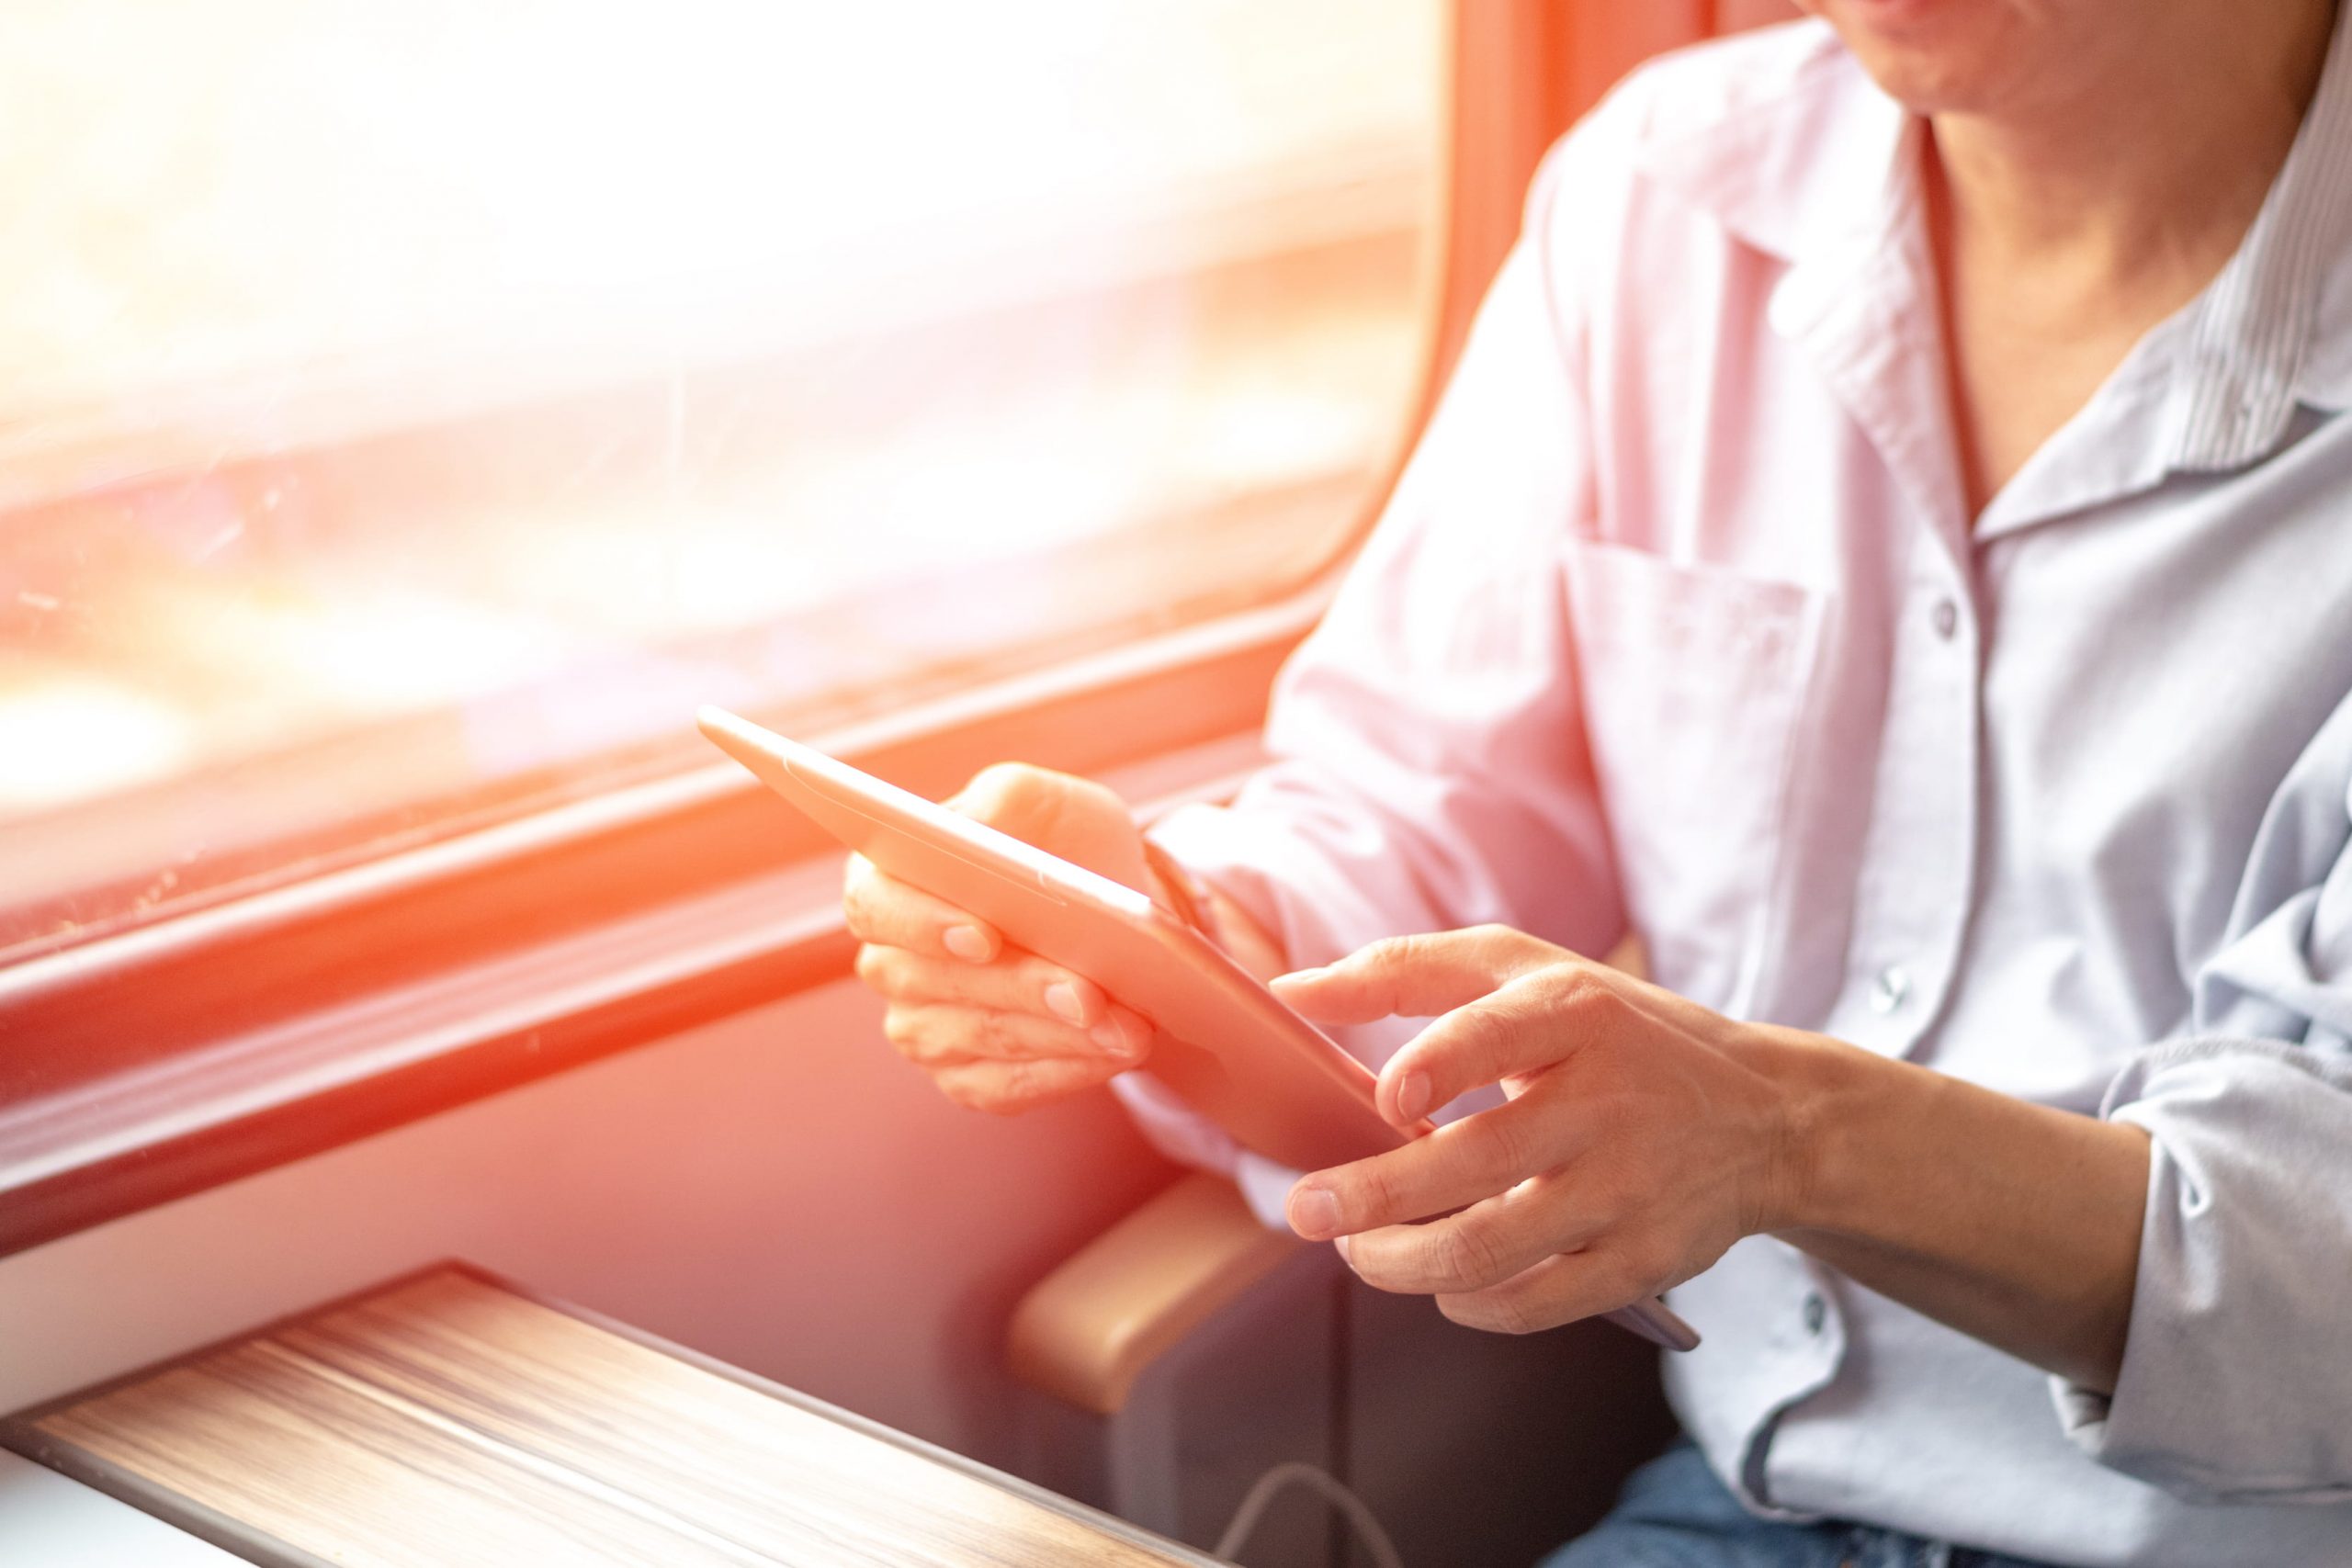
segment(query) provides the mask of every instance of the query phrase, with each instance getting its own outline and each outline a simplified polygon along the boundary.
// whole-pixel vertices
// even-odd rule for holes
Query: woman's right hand
[[[850,930],[861,941],[855,973],[886,1000],[885,1033],[898,1051],[926,1070],[949,1099],[970,1108],[1008,1114],[1100,1084],[1146,1060],[1154,1032],[1149,1023],[1083,977],[1010,943],[985,920],[884,873],[863,856],[852,855],[845,878],[844,907]],[[1090,781],[1023,764],[1003,763],[986,768],[945,805],[960,813],[1141,891],[1153,886],[1139,831],[1127,807],[1114,792]]]

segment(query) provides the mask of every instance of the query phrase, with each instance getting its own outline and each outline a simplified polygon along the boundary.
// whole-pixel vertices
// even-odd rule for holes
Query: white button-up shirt
[[[2154,1137],[2148,1206],[2127,1352],[2111,1398],[2070,1386],[1866,1290],[1772,1238],[1750,1237],[1669,1298],[1707,1343],[1666,1363],[1671,1399],[1721,1475],[1758,1509],[1851,1517],[2055,1562],[2287,1568],[2352,1563],[2352,68],[2342,27],[2299,140],[2241,250],[2202,295],[2145,337],[2084,409],[1973,518],[1960,486],[1920,200],[1920,124],[1878,91],[1825,28],[1807,22],[1680,53],[1639,73],[1553,152],[1442,408],[1326,621],[1283,672],[1267,732],[1274,761],[1229,809],[1182,813],[1159,840],[1258,917],[1303,966],[1392,933],[1500,921],[1590,953],[1637,932],[1657,981],[1728,1014],[1814,1029],[2034,1101],[2136,1122]],[[1146,1122],[1214,1162],[1216,1141],[1160,1105]],[[1410,1029],[1351,1039],[1377,1059]]]

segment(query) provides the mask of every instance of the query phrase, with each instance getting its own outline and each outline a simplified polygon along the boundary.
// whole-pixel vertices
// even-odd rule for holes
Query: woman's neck
[[[2149,5],[2150,31],[2069,97],[1995,112],[1930,114],[1927,179],[1961,487],[1969,515],[1977,516],[2033,454],[2087,401],[2145,333],[2199,293],[2240,244],[2290,149],[2325,60],[2333,0],[2278,0],[2263,6]],[[2161,36],[2163,22],[2211,33]]]
[[[2151,5],[2143,29],[2110,70],[2063,95],[1981,112],[1932,115],[1934,173],[1953,240],[1986,256],[2049,265],[2136,294],[2136,284],[2176,288],[2184,270],[2202,284],[2235,249],[2285,159],[2322,73],[2335,0],[2274,0],[2256,5]]]

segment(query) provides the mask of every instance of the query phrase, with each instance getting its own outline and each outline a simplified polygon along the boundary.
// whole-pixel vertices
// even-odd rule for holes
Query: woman
[[[1642,71],[1553,152],[1443,407],[1329,617],[1283,673],[1268,732],[1274,762],[1227,810],[1183,813],[1144,846],[1121,803],[1092,784],[1016,767],[983,773],[964,808],[1135,885],[1192,884],[1221,941],[1280,987],[1381,1066],[1382,1105],[1399,1120],[1447,1107],[1437,1137],[1297,1182],[1234,1150],[1136,1072],[1117,1086],[1163,1144],[1234,1173],[1381,1289],[1428,1293],[1458,1322],[1524,1332],[1666,1290],[1708,1343],[1667,1369],[1692,1447],[1658,1461],[1564,1564],[1962,1561],[2283,1568],[2352,1561],[2352,62],[2327,0],[1816,0],[1818,19],[1683,53]],[[1114,1000],[917,892],[853,865],[847,904],[895,1043],[962,1102],[1008,1111],[1148,1065],[1149,1030]],[[1645,940],[1657,987],[1588,963],[1631,928]]]

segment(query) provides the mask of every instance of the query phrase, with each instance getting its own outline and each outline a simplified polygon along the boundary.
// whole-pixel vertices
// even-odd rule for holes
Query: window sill
[[[0,973],[0,1229],[1,1256],[563,1071],[848,975],[854,945],[839,917],[839,851],[732,764],[726,763],[73,949]],[[1320,592],[813,739],[906,785],[940,795],[987,761],[1012,756],[1100,777],[1151,810],[1225,792],[1259,757],[1257,729],[1273,668],[1320,608]]]

